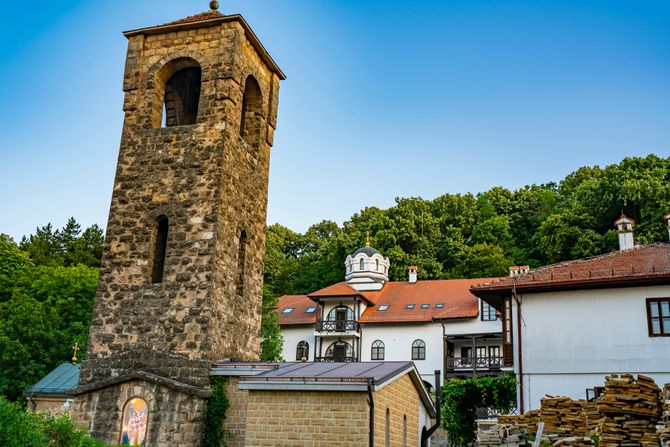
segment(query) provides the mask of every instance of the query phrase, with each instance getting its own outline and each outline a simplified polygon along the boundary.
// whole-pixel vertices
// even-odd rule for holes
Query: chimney
[[[634,220],[626,216],[622,213],[620,218],[614,222],[618,232],[619,240],[620,251],[628,250],[634,248],[633,232]]]
[[[418,268],[415,266],[410,266],[408,267],[409,275],[409,283],[411,284],[415,284],[417,281],[417,274]]]
[[[521,275],[529,272],[530,268],[527,264],[522,266],[513,266],[509,267],[509,276],[512,277],[517,277]]]
[[[667,221],[669,237],[669,241],[670,239],[670,213],[665,213],[667,214],[663,215],[663,219]]]

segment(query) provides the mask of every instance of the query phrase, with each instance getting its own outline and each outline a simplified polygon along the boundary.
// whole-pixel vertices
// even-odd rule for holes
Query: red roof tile
[[[472,290],[478,296],[509,292],[515,286],[517,291],[543,291],[582,288],[589,288],[626,283],[633,283],[663,281],[670,282],[670,245],[659,243],[639,246],[629,250],[614,252],[589,258],[559,263],[536,269],[516,277],[503,278],[474,286]]]
[[[305,312],[308,308],[317,306],[317,304],[305,295],[287,295],[279,298],[277,309],[279,313],[279,324],[283,326],[286,325],[295,325],[316,324],[316,319],[317,311],[310,313]],[[288,308],[293,308],[293,312],[286,314],[282,312]]]
[[[217,11],[210,10],[210,11],[203,12],[195,15],[190,16],[161,25],[161,26],[178,24],[199,22],[219,18],[225,16],[221,12]]]
[[[365,292],[364,295],[375,305],[367,308],[359,321],[363,323],[391,323],[414,322],[428,322],[439,319],[476,318],[479,313],[479,300],[469,291],[472,286],[488,279],[458,279],[456,280],[420,280],[413,284],[406,282],[387,282],[380,292]],[[379,307],[385,304],[390,307],[385,311],[378,311]],[[407,304],[415,304],[413,309],[406,309]],[[444,308],[436,308],[436,304],[444,303]],[[429,304],[428,308],[423,309],[421,304]]]
[[[363,294],[357,290],[350,286],[345,282],[340,282],[317,291],[313,292],[308,295],[311,298],[340,297],[345,296],[363,296]]]

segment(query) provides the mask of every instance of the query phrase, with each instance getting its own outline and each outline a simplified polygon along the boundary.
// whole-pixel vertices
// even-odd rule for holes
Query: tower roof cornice
[[[265,48],[244,18],[240,14],[225,15],[217,11],[208,11],[171,22],[165,24],[125,31],[123,34],[127,38],[139,35],[153,35],[199,28],[216,26],[224,23],[237,22],[243,27],[245,34],[265,64],[283,80],[287,78]]]

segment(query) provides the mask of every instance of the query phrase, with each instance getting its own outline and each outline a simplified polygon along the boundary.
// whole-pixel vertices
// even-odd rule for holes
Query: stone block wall
[[[200,444],[204,426],[204,411],[206,402],[204,398],[181,392],[161,385],[140,380],[133,380],[92,391],[76,397],[71,413],[75,422],[89,430],[94,437],[108,444],[118,444],[120,440],[123,410],[126,403],[133,397],[140,396],[147,402],[149,414],[146,445],[157,447],[190,447]]]
[[[406,436],[406,446],[419,446],[419,408],[421,404],[419,395],[413,383],[407,374],[373,393],[375,405],[375,446],[386,447],[386,411],[389,410],[390,421],[389,430],[389,445],[393,447],[403,447],[403,437]]]
[[[248,395],[245,446],[250,447],[266,446],[283,447],[332,447],[339,446],[364,447],[368,446],[369,409],[366,392],[323,392],[301,391],[259,391],[251,390]]]
[[[239,378],[235,377],[230,377],[227,382],[225,390],[229,403],[229,407],[226,413],[226,418],[224,424],[224,429],[227,433],[226,445],[229,447],[243,447],[245,443],[246,424],[247,414],[248,391],[238,389]]]

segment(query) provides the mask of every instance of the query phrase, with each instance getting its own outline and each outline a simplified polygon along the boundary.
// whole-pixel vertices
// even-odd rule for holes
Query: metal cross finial
[[[214,11],[218,10],[219,6],[219,2],[215,0],[211,0],[213,1],[210,1],[209,5],[211,9],[212,10]]]
[[[369,230],[366,234],[366,242],[365,246],[368,247],[372,246],[371,245],[370,235]]]
[[[77,342],[76,344],[72,346],[73,351],[74,351],[72,359],[72,364],[76,365],[77,361],[77,356],[76,358],[77,353],[80,348]]]

